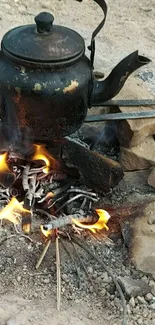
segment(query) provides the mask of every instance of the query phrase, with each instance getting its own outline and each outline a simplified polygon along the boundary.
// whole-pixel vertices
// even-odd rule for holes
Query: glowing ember
[[[7,164],[7,153],[3,153],[5,154],[1,154],[0,157],[0,173],[5,172],[10,172],[10,170]]]
[[[49,154],[44,145],[35,145],[34,144],[35,152],[32,158],[33,161],[41,160],[44,161],[44,162],[46,166],[43,170],[43,172],[47,174],[48,172],[49,174],[50,168],[54,168],[53,169],[58,165],[58,162]]]
[[[79,220],[73,218],[72,220],[74,224],[81,228],[86,229],[88,229],[94,233],[96,233],[97,230],[100,230],[105,228],[107,231],[108,229],[107,223],[110,217],[109,213],[106,211],[102,209],[97,209],[94,211],[96,211],[99,217],[99,218],[96,222],[96,223],[89,225],[91,224],[82,223],[78,221]]]
[[[19,217],[21,213],[26,212],[30,213],[31,212],[23,208],[23,203],[18,201],[15,197],[13,197],[6,207],[3,208],[0,212],[0,220],[5,219],[15,224],[19,224],[20,222],[20,221]]]

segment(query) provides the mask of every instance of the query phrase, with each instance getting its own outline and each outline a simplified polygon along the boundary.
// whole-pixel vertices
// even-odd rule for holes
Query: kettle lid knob
[[[51,31],[52,30],[52,26],[54,21],[54,16],[48,12],[42,12],[36,16],[35,19],[37,30],[38,33],[47,33]]]

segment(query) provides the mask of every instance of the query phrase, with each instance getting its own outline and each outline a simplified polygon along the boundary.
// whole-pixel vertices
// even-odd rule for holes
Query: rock
[[[138,318],[137,320],[137,324],[140,325],[142,325],[144,323],[142,318]]]
[[[146,304],[146,300],[143,298],[145,297],[137,296],[137,299],[140,304]]]
[[[50,283],[50,279],[47,277],[48,278],[45,278],[41,281],[45,284],[49,284]]]
[[[134,308],[135,306],[135,301],[134,297],[131,297],[131,300],[130,298],[129,303],[130,307]]]
[[[17,276],[17,281],[20,282],[21,280],[21,276],[19,276],[21,275]]]
[[[130,253],[131,259],[135,267],[139,270],[143,272],[148,274],[155,275],[155,248],[154,250],[155,244],[155,227],[153,224],[149,224],[148,221],[149,220],[152,213],[154,214],[155,208],[155,202],[151,202],[147,207],[141,216],[133,221],[133,228],[134,230],[132,236],[132,241],[130,245]],[[155,215],[153,215],[150,219],[155,219]],[[149,293],[150,291],[153,295],[154,294],[150,289]]]
[[[151,287],[151,292],[153,295],[154,297],[155,295],[155,281],[151,280],[150,280],[149,284]]]
[[[126,120],[118,121],[116,122],[117,132],[117,136],[121,146],[125,147],[129,147],[136,146],[144,141],[146,137],[155,134],[155,118],[149,118],[151,119],[146,119]],[[143,82],[139,85],[135,79],[128,79],[128,83],[124,86],[117,98],[125,99],[129,99],[133,98],[142,99],[144,98],[153,99],[153,97],[146,89]],[[140,106],[142,107],[121,107],[116,111],[120,112],[120,111],[124,113],[126,112],[141,111],[148,111],[152,109],[154,107],[144,107]]]
[[[106,283],[111,283],[112,281],[113,280],[109,277],[107,272],[103,272],[101,277],[103,282]]]
[[[151,304],[150,303],[149,308],[155,310],[155,303]]]
[[[153,300],[153,296],[152,293],[147,293],[145,296],[145,300],[148,302],[152,301]]]
[[[155,165],[155,154],[154,156],[155,148],[155,142],[152,136],[145,138],[145,141],[137,146],[135,146],[131,148],[127,148],[121,147],[120,150],[120,163],[124,170],[124,171],[128,171],[145,169],[150,168],[150,167]]]
[[[155,188],[155,167],[153,167],[150,174],[148,178],[148,184],[154,188]]]
[[[11,318],[7,321],[6,325],[17,325],[16,320],[15,318]]]
[[[121,277],[118,279],[121,286],[124,291],[129,297],[133,297],[142,296],[149,292],[150,292],[150,286],[142,280],[136,280],[126,276],[127,277]]]
[[[93,269],[90,265],[87,269],[88,273],[91,274],[93,273]]]

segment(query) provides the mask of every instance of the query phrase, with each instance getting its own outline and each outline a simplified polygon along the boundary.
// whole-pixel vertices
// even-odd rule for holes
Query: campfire
[[[35,213],[44,215],[45,223],[40,225],[41,232],[46,237],[52,236],[55,230],[71,225],[73,230],[78,232],[81,229],[87,229],[94,233],[103,229],[108,229],[107,223],[110,217],[107,211],[93,208],[93,203],[99,201],[99,195],[79,182],[78,179],[69,174],[77,174],[71,167],[71,173],[69,167],[65,167],[61,161],[54,158],[47,150],[44,145],[33,145],[33,153],[30,157],[24,158],[8,152],[0,155],[0,161],[1,201],[2,208],[0,214],[0,219],[8,220],[14,224],[16,231],[22,231],[26,234],[30,234],[33,230],[33,221]]]

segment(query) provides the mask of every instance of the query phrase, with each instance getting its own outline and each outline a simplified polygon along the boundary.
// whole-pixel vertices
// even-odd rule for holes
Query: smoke
[[[114,121],[108,121],[110,122],[106,122],[100,127],[95,127],[87,125],[82,126],[80,130],[80,135],[84,141],[88,144],[89,144],[91,150],[99,144],[103,146],[104,147],[113,147],[118,142],[117,137],[117,129]]]
[[[20,152],[20,154],[25,156],[30,154],[32,150],[33,142],[33,137],[31,132],[29,128],[27,127],[21,128],[18,121],[16,109],[13,100],[12,101],[10,96],[9,98],[3,95],[0,99],[0,105],[1,109],[0,114],[1,118],[0,125],[0,150],[3,151],[7,151]]]

